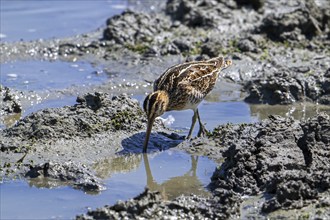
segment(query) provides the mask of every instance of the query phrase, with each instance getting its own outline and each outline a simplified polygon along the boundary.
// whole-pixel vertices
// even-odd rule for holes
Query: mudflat
[[[82,35],[58,39],[0,43],[1,64],[13,61],[32,60],[76,62],[80,61],[103,66],[111,80],[98,85],[82,86],[78,85],[64,89],[58,89],[48,96],[46,91],[27,91],[0,85],[2,127],[0,131],[1,163],[1,179],[6,180],[17,178],[29,179],[40,178],[58,180],[76,189],[91,192],[99,192],[105,189],[102,178],[95,174],[95,163],[105,158],[142,153],[147,119],[138,101],[127,94],[135,93],[142,96],[152,90],[152,83],[168,66],[191,60],[200,60],[222,55],[233,59],[233,66],[222,73],[216,87],[206,100],[218,99],[220,93],[227,92],[231,100],[239,100],[251,104],[252,110],[265,116],[258,123],[222,124],[211,130],[207,137],[185,140],[181,133],[164,125],[161,120],[156,120],[150,142],[148,153],[171,149],[178,149],[193,155],[207,156],[218,164],[218,168],[214,171],[208,187],[212,195],[187,195],[165,200],[160,192],[147,189],[135,198],[91,210],[81,215],[77,213],[77,219],[148,218],[166,219],[172,217],[183,218],[289,218],[330,219],[330,22],[330,8],[326,1],[223,1],[206,1],[171,0],[155,5],[156,9],[146,10],[137,7],[107,19],[105,27]],[[35,101],[41,99],[54,99],[67,95],[76,96],[75,104],[54,108],[48,107],[25,115],[24,111]],[[289,114],[279,116],[275,110],[280,106],[295,109],[300,105],[294,118]]]

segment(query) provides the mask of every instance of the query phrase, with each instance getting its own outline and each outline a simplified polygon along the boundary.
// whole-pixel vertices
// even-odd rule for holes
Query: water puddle
[[[1,64],[1,84],[8,87],[23,91],[40,91],[60,89],[64,89],[74,85],[79,86],[89,86],[95,84],[99,84],[103,82],[107,79],[107,74],[103,73],[102,69],[91,66],[91,64],[82,62],[70,63],[59,61],[50,62],[46,61],[17,61],[8,63]]]
[[[102,67],[95,67],[88,63],[80,62],[71,63],[60,61],[48,62],[50,61],[18,61],[1,64],[0,71],[1,85],[19,91],[16,96],[19,99],[22,106],[22,113],[0,117],[0,129],[12,126],[20,117],[24,117],[29,114],[36,111],[47,108],[62,107],[66,105],[74,105],[77,96],[76,94],[84,88],[86,88],[104,83],[108,77],[107,73],[103,72]]]
[[[62,95],[54,93],[47,93],[43,92],[38,94],[33,95],[29,95],[21,94],[24,98],[20,97],[22,101],[21,100],[22,107],[23,105],[22,112],[18,113],[14,113],[2,115],[0,115],[0,130],[14,126],[16,122],[20,119],[25,117],[31,113],[34,112],[48,108],[55,108],[70,105],[70,106],[76,104],[76,102],[77,96],[67,95]]]
[[[306,102],[307,103],[301,102],[303,103],[297,103],[290,105],[250,105],[251,117],[258,118],[258,120],[261,120],[266,119],[271,115],[279,115],[283,117],[292,117],[297,120],[305,120],[321,112],[325,112],[330,115],[330,106],[317,104]]]
[[[212,130],[221,124],[232,123],[236,124],[239,123],[248,123],[257,122],[258,118],[251,115],[250,109],[249,105],[241,101],[231,102],[211,102],[203,101],[199,107],[199,111],[202,122],[203,122],[208,130]],[[173,111],[165,113],[162,117],[168,120],[170,115],[172,115],[175,121],[170,126],[171,128],[180,130],[184,132],[184,133],[188,133],[189,129],[191,125],[191,119],[193,115],[193,110],[186,110],[184,111]],[[198,131],[198,126],[197,124],[193,134],[196,135]]]
[[[110,205],[119,200],[126,200],[135,196],[142,192],[146,186],[152,190],[156,190],[160,191],[165,199],[172,199],[182,194],[187,195],[192,193],[206,196],[210,194],[205,187],[209,184],[211,176],[216,168],[216,164],[205,157],[192,156],[177,150],[170,150],[162,152],[148,155],[139,154],[106,159],[95,164],[94,168],[98,176],[104,179],[105,185],[108,189],[98,194],[90,194],[58,184],[52,184],[46,181],[41,181],[29,180],[28,182],[20,181],[5,182],[1,184],[1,219],[72,219],[78,214],[87,212],[88,208],[94,209],[108,204]]]

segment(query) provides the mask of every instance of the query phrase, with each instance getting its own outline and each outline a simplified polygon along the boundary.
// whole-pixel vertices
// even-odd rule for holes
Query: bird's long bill
[[[147,151],[148,144],[152,128],[154,120],[154,118],[150,119],[148,119],[146,134],[146,135],[143,148],[143,153],[146,153]]]

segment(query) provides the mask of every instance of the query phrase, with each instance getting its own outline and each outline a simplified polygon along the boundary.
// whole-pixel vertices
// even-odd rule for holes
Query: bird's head
[[[148,121],[147,126],[146,137],[145,139],[143,152],[145,153],[147,148],[150,135],[152,128],[153,123],[156,117],[160,116],[161,115],[166,111],[169,101],[168,93],[164,91],[155,91],[147,96],[144,101],[143,106],[143,108],[146,113]]]

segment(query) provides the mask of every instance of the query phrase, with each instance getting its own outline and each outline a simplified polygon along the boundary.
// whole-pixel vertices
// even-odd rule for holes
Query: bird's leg
[[[190,139],[195,125],[197,117],[196,110],[194,110],[194,114],[192,118],[192,122],[189,132],[188,137],[187,135],[186,139]]]
[[[207,134],[207,130],[203,124],[202,124],[199,113],[198,109],[196,109],[196,112],[199,123],[200,128],[199,129],[198,135],[197,135],[198,137],[205,136]]]

